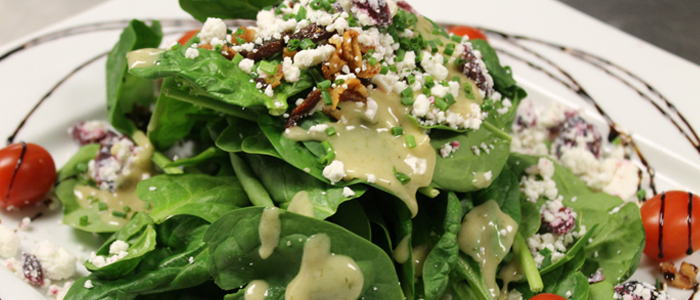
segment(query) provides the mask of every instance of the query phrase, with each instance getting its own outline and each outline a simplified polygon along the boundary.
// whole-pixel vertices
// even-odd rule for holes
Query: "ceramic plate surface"
[[[417,10],[439,22],[474,25],[506,34],[490,34],[490,43],[498,49],[502,64],[511,66],[519,84],[526,89],[537,106],[544,107],[553,102],[559,102],[582,110],[585,117],[607,136],[610,120],[614,122],[618,131],[629,133],[648,162],[656,171],[655,181],[658,192],[679,188],[700,193],[700,156],[697,139],[689,128],[700,128],[700,104],[695,97],[700,80],[699,67],[612,28],[554,1],[528,1],[524,3],[513,1],[410,1]],[[163,20],[165,36],[164,41],[175,40],[185,31],[199,27],[186,13],[180,11],[176,1],[143,1],[130,0],[110,2],[23,39],[0,48],[0,55],[23,48],[0,60],[0,137],[7,138],[37,102],[50,93],[28,121],[15,139],[42,145],[49,150],[58,166],[62,166],[78,149],[66,131],[69,126],[79,120],[105,119],[105,55],[117,40],[122,27],[132,18]],[[61,210],[47,211],[25,231],[18,231],[21,241],[20,251],[32,251],[40,241],[48,240],[67,249],[83,261],[101,244],[92,234],[82,233],[60,224]],[[0,268],[0,299],[45,299],[45,289],[37,291],[4,268]],[[634,277],[651,283],[662,277],[654,262],[645,257]],[[36,215],[37,211],[0,212],[0,222],[9,228],[16,228],[23,217]],[[678,299],[686,299],[690,293],[670,288],[670,293]],[[600,106],[603,116],[587,97],[581,97],[581,89]],[[700,253],[685,260],[700,265]],[[685,123],[666,101],[687,118]],[[79,274],[86,274],[84,267],[79,266]]]

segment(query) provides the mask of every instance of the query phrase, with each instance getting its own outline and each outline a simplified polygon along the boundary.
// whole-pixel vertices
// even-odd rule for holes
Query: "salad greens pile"
[[[425,126],[436,154],[443,145],[456,141],[466,149],[444,157],[437,154],[432,183],[417,195],[419,210],[414,217],[404,202],[377,185],[358,179],[333,183],[323,175],[328,149],[318,141],[295,141],[284,137],[284,114],[323,80],[320,67],[301,70],[297,82],[280,82],[272,98],[259,91],[239,66],[240,55],[229,60],[216,50],[199,49],[196,59],[187,58],[186,51],[200,39],[195,35],[184,45],[165,50],[152,67],[128,69],[126,55],[133,50],[159,47],[163,35],[158,21],[148,24],[134,19],[122,34],[107,60],[107,108],[110,125],[129,138],[142,130],[156,151],[152,158],[159,174],[139,182],[134,193],[151,208],[133,214],[123,226],[101,220],[100,210],[81,206],[74,192],[76,185],[97,186],[87,174],[90,162],[98,155],[100,144],[87,144],[59,171],[57,193],[64,206],[64,223],[84,231],[99,233],[106,240],[96,255],[110,256],[110,244],[120,240],[128,243],[128,254],[113,263],[99,266],[86,261],[90,275],[76,281],[64,299],[246,299],[246,287],[252,280],[264,280],[269,286],[265,299],[284,299],[287,286],[299,272],[306,239],[322,232],[331,239],[331,252],[354,259],[364,278],[360,299],[443,299],[445,294],[455,299],[495,299],[479,260],[459,249],[463,218],[476,208],[491,204],[518,224],[515,236],[495,271],[513,264],[522,276],[510,283],[496,277],[503,298],[517,290],[525,300],[541,292],[554,293],[573,300],[612,299],[613,287],[633,274],[638,265],[644,244],[644,232],[637,204],[626,204],[618,197],[591,191],[580,179],[556,163],[553,179],[565,205],[577,213],[575,232],[584,227],[588,230],[569,247],[563,257],[554,260],[546,250],[540,267],[536,266],[526,240],[544,229],[540,209],[548,199],[541,198],[532,203],[521,192],[519,183],[527,168],[537,164],[541,158],[510,152],[510,132],[518,102],[527,95],[514,81],[509,68],[501,65],[494,49],[484,40],[471,40],[473,48],[480,51],[496,90],[514,104],[505,114],[490,113],[478,130],[458,130],[445,126]],[[207,17],[234,18],[254,18],[259,9],[279,1],[208,1],[180,0],[181,7],[203,22]],[[268,207],[281,208],[279,242],[272,255],[264,260],[258,253],[261,246],[260,223]],[[299,193],[306,193],[314,211],[308,217],[285,210]],[[415,27],[414,14],[401,10],[386,31],[395,31]],[[195,150],[193,156],[173,161],[164,153],[187,144]],[[319,112],[297,122],[304,130],[331,119]],[[490,171],[493,179],[485,189],[475,183],[478,175]],[[493,146],[488,155],[479,155],[467,148],[484,144]],[[589,284],[589,277],[601,267],[605,280]],[[498,232],[483,231],[484,239],[504,239]],[[484,103],[498,109],[504,106],[487,99]],[[274,56],[266,60],[281,63],[282,57]],[[435,25],[435,34],[448,35]],[[89,279],[93,288],[84,287]]]

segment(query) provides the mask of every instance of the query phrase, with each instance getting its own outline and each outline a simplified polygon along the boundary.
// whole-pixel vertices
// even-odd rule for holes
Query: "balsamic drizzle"
[[[666,193],[662,193],[661,196],[661,205],[659,215],[659,231],[658,244],[659,252],[658,256],[659,258],[663,258],[664,257],[663,250],[663,228],[664,224],[665,204],[665,199]]]
[[[14,182],[20,168],[24,160],[24,158],[26,154],[27,146],[25,142],[21,142],[22,148],[21,152],[14,169],[13,174],[11,178],[5,199],[5,206],[9,200],[10,195],[13,185]]]
[[[688,213],[687,217],[688,235],[688,248],[686,252],[686,254],[691,255],[694,251],[693,252],[692,239],[692,221],[693,199],[693,194],[689,192],[688,195],[689,196],[688,201]]]

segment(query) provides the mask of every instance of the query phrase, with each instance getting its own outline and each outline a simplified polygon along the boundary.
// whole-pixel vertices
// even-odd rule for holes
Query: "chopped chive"
[[[282,4],[281,5],[276,7],[275,11],[275,15],[279,15],[282,14],[282,10],[280,10],[284,7],[286,7],[286,5]]]
[[[300,43],[301,41],[298,39],[291,39],[293,40],[289,40],[289,41],[287,44],[287,49],[290,51],[297,51],[295,50],[299,49]]]
[[[444,45],[442,41],[439,39],[435,39],[434,41],[437,45],[442,46]]]
[[[337,134],[337,132],[335,128],[333,127],[328,127],[325,131],[328,137],[329,136],[333,136]]]
[[[460,77],[456,75],[456,77],[455,75],[452,79],[452,81],[459,83],[461,82],[461,78]]]
[[[244,39],[240,37],[236,37],[235,40],[237,44],[242,45],[247,43]]]
[[[444,56],[443,57],[443,64],[447,64],[448,62],[448,58]]]
[[[334,84],[337,86],[341,85],[345,83],[345,80],[343,79],[338,79],[334,81]]]
[[[348,22],[349,27],[357,27],[357,21],[351,13],[347,20]],[[298,20],[299,22],[299,19]]]
[[[411,40],[407,38],[404,37],[399,40],[400,48],[401,49],[411,49]]]
[[[406,106],[413,105],[414,101],[414,97],[413,90],[412,91],[411,87],[406,87],[401,93],[402,98],[401,99],[401,103]]]
[[[302,40],[300,44],[300,47],[303,49],[308,49],[313,48],[317,45],[310,39],[306,38],[307,39]]]
[[[333,103],[332,99],[331,98],[330,94],[327,90],[323,90],[322,93],[322,98],[325,105],[332,105]]]
[[[298,10],[296,15],[295,18],[298,21],[300,21],[306,18],[306,13],[307,13],[306,9],[302,6],[300,6],[299,10]]]
[[[88,224],[88,216],[83,216],[79,218],[79,222],[80,226],[87,226]]]
[[[394,172],[395,176],[401,183],[401,184],[405,185],[411,181],[411,179],[407,174],[403,173],[397,171],[395,167],[394,168]]]
[[[482,104],[481,106],[482,111],[487,112],[491,111],[494,107],[494,104],[492,99],[485,99]]]
[[[365,55],[365,57],[369,57],[373,56],[373,55],[375,52],[375,50],[373,49],[369,49]]]
[[[88,196],[87,199],[90,204],[91,202],[91,204],[99,201],[100,200],[93,196]]]
[[[404,60],[405,54],[406,53],[403,49],[399,49],[396,54],[395,61],[398,62],[402,62]]]
[[[417,63],[421,62],[425,54],[425,52],[420,52],[420,53],[416,58],[416,63]]]
[[[413,75],[409,75],[407,79],[409,84],[409,85],[413,85],[415,82],[415,76]]]
[[[327,164],[331,162],[335,159],[336,154],[331,144],[328,140],[321,142],[321,144],[326,153],[326,155],[322,158],[321,162]]]
[[[232,63],[233,63],[237,65],[245,58],[239,53],[236,53],[233,59],[232,58]]]
[[[441,98],[435,98],[434,105],[440,109],[440,110],[445,111],[447,110],[449,106],[445,100]]]
[[[218,52],[222,52],[223,50],[223,45],[217,45],[214,47],[214,51]]]
[[[403,128],[400,126],[395,126],[397,127],[393,127],[389,130],[391,130],[392,135],[397,136],[403,135]]]
[[[326,10],[328,12],[334,12],[334,10],[331,4],[327,1],[322,1],[321,3],[325,11]]]
[[[389,68],[391,71],[396,73],[397,71],[397,67],[394,65],[390,65]]]
[[[425,85],[422,89],[422,93],[426,95],[430,95],[431,93],[431,89],[426,86]]]
[[[463,65],[465,63],[464,59],[460,58],[456,58],[458,59],[455,59],[454,64],[457,66]]]
[[[123,210],[125,213],[128,213],[132,210],[131,209],[129,206],[125,206],[124,205]]]
[[[462,36],[454,35],[452,35],[450,39],[454,42],[459,43],[463,42],[462,41]]]
[[[127,214],[123,212],[116,211],[112,211],[112,215],[116,217],[122,218],[126,218],[127,216]]]
[[[428,41],[428,45],[429,45],[431,49],[430,50],[432,54],[433,52],[433,54],[438,52],[438,48],[434,41]]]
[[[321,6],[322,6],[321,2],[323,1],[319,0],[315,0],[310,3],[310,7],[315,10],[320,10]]]
[[[416,138],[412,135],[405,135],[405,139],[407,147],[410,148],[415,148],[417,145],[415,139]]]
[[[145,210],[150,210],[152,207],[153,206],[152,203],[148,202],[146,202],[144,206],[145,208]]]
[[[451,56],[454,52],[455,48],[454,47],[450,48],[451,47],[447,47],[445,48],[443,53],[449,56]],[[448,44],[448,46],[453,45],[455,44]]]
[[[386,66],[382,66],[380,72],[380,74],[384,75],[388,74],[389,70],[390,69]]]
[[[637,193],[637,197],[640,201],[644,201],[646,198],[646,190],[644,189],[640,189]]]
[[[286,21],[287,21],[293,17],[295,15],[286,14],[282,16],[283,20]]]
[[[369,60],[370,67],[371,66],[375,66],[377,62],[375,57],[371,57]]]
[[[449,105],[451,105],[455,103],[456,103],[456,102],[453,95],[451,94],[447,94],[445,97],[445,99]]]
[[[317,88],[321,90],[325,90],[331,87],[331,83],[332,84],[330,80],[327,80],[320,82],[317,84]]]
[[[234,35],[237,36],[243,35],[245,33],[245,29],[239,27],[235,32]]]
[[[472,86],[469,82],[465,82],[463,88],[464,91],[466,95],[466,98],[470,99],[474,99],[474,95],[473,93]]]
[[[278,66],[275,64],[271,62],[264,60],[263,60],[260,62],[259,69],[262,71],[270,75],[274,75],[277,74],[278,70]]]
[[[101,203],[98,203],[98,210],[101,211],[106,211],[108,208],[107,204],[103,202],[99,202]]]

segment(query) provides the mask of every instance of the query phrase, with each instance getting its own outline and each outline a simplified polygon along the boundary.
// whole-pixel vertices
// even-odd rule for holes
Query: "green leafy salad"
[[[511,131],[519,104],[526,95],[486,41],[451,34],[401,1],[388,0],[180,1],[182,8],[204,24],[200,31],[163,47],[160,23],[132,20],[107,59],[107,108],[109,122],[87,121],[76,124],[72,134],[83,146],[58,173],[56,192],[64,206],[64,224],[98,235],[106,241],[84,264],[91,274],[76,281],[63,299],[398,299],[529,299],[540,293],[557,294],[568,299],[612,299],[615,286],[629,278],[638,266],[645,239],[638,206],[615,196],[591,190],[584,181],[550,158],[511,152]],[[255,19],[251,26],[231,27],[223,20]]]

